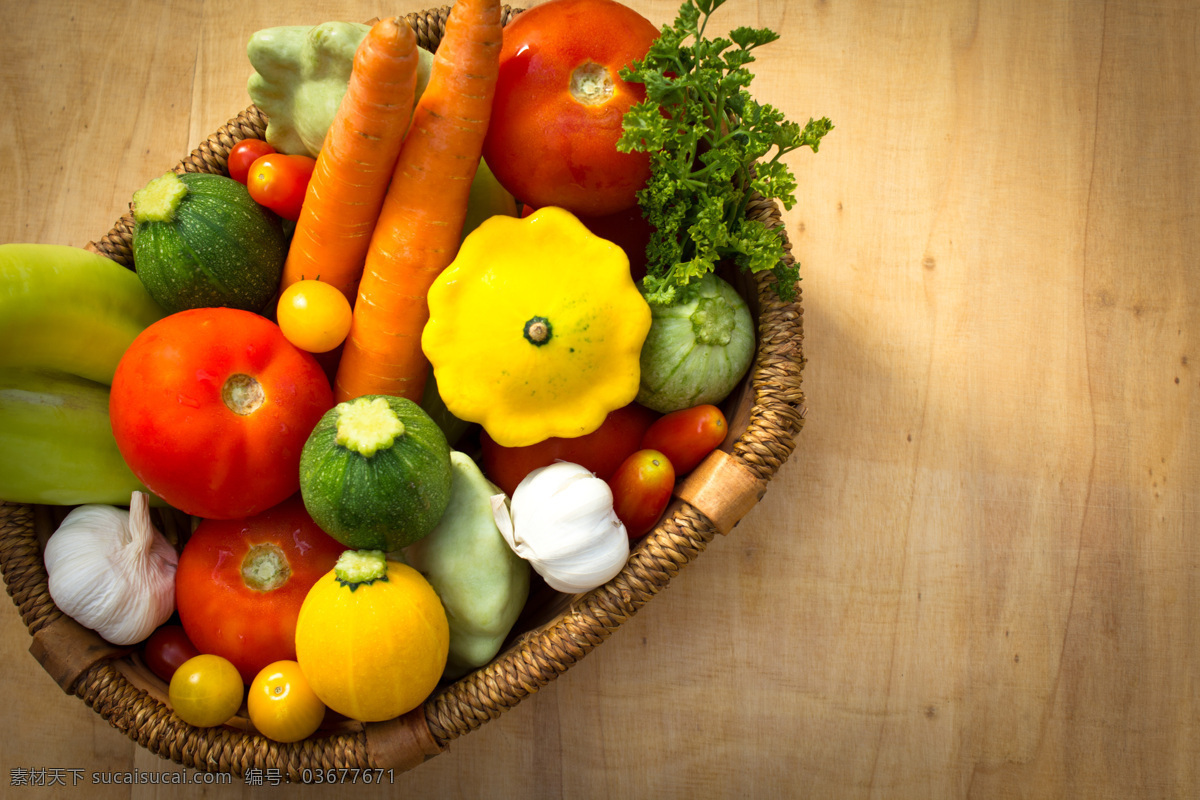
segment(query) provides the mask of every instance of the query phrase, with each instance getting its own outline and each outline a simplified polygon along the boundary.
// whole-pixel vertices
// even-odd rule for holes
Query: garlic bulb
[[[626,528],[613,511],[613,496],[608,484],[580,465],[567,462],[558,462],[532,471],[514,490],[510,503],[503,494],[492,497],[493,513],[498,527],[511,548],[540,574],[551,588],[566,593],[585,592],[603,584],[619,573],[628,558],[630,550]]]
[[[146,493],[133,492],[129,511],[106,505],[84,505],[70,511],[46,544],[44,555],[49,594],[60,609],[80,624],[95,631],[112,644],[129,645],[142,641],[174,612],[174,581],[178,558],[176,550],[152,525]]]

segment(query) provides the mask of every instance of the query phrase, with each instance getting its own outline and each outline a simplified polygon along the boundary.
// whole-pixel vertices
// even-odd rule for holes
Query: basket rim
[[[69,646],[57,640],[73,623],[50,600],[36,530],[46,508],[0,501],[0,570],[34,642],[31,650],[68,693],[74,693],[127,736],[158,755],[192,768],[243,773],[247,768],[282,768],[294,777],[304,769],[349,766],[409,769],[443,751],[450,742],[495,718],[558,677],[594,649],[659,592],[719,534],[726,532],[762,497],[770,480],[792,453],[806,413],[803,390],[803,313],[799,286],[795,301],[783,302],[774,294],[773,279],[761,274],[749,279],[741,291],[757,310],[757,349],[738,408],[750,407],[742,420],[730,420],[731,433],[742,432],[724,446],[706,482],[676,500],[656,528],[638,542],[621,572],[606,584],[582,595],[559,597],[562,608],[551,620],[520,635],[484,667],[438,689],[412,713],[388,723],[372,723],[293,744],[279,744],[242,729],[195,729],[179,720],[161,698],[148,692],[128,666],[127,649],[112,648],[92,634],[87,655],[55,653],[55,649],[79,648],[80,632],[71,631]],[[225,157],[237,140],[264,137],[267,117],[252,104],[216,131],[173,168],[177,172],[225,172]],[[106,235],[86,248],[132,268],[132,214],[126,212]],[[436,50],[450,7],[406,14],[422,45]],[[787,260],[794,260],[778,204],[754,197],[746,214],[779,231]],[[731,479],[744,485],[736,512],[723,517],[707,490]],[[504,6],[504,24],[522,10]]]

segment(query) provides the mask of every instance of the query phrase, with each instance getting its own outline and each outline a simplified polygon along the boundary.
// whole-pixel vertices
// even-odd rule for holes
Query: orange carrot
[[[338,287],[353,303],[372,235],[412,115],[417,78],[418,50],[414,31],[402,18],[381,20],[372,27],[356,51],[350,82],[319,153],[284,267],[282,289],[304,278],[317,278]]]
[[[335,395],[339,402],[366,394],[388,394],[420,401],[429,368],[419,341],[428,316],[427,291],[435,279],[456,255],[467,208],[470,187],[480,159],[498,73],[502,31],[500,0],[458,0],[451,9],[442,41],[436,51],[429,81],[418,104],[369,247],[350,330],[344,347],[335,382]]]

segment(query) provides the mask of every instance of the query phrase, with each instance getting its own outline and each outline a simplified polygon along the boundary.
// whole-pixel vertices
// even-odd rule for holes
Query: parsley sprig
[[[755,60],[752,50],[780,38],[772,30],[738,27],[726,37],[704,38],[710,14],[726,0],[685,0],[674,24],[664,27],[645,57],[620,72],[625,81],[645,84],[646,100],[627,111],[618,147],[622,152],[641,151],[650,153],[651,178],[638,197],[644,216],[655,230],[647,250],[648,264],[643,290],[650,303],[670,304],[677,290],[712,271],[724,258],[751,272],[772,271],[776,278],[775,289],[782,300],[794,300],[798,269],[784,262],[783,240],[777,231],[745,216],[752,193],[780,202],[789,210],[796,202],[797,181],[782,157],[805,146],[816,152],[823,136],[833,128],[829,119],[810,120],[804,127],[788,120],[773,106],[756,102],[747,90],[754,76],[747,66]]]

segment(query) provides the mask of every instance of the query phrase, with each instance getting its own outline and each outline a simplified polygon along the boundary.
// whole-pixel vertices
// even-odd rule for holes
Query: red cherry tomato
[[[331,570],[345,548],[317,526],[307,512],[298,493],[281,504],[255,516],[236,520],[202,520],[184,546],[176,572],[176,603],[181,623],[199,652],[222,656],[232,662],[248,685],[262,668],[278,660],[294,660],[296,619],[305,596],[316,580]]]
[[[629,456],[608,481],[614,497],[614,510],[617,516],[625,525],[628,536],[632,539],[640,537],[651,530],[658,521],[670,500],[675,482],[675,471],[669,459],[658,450],[642,449]]]
[[[593,433],[574,438],[552,437],[536,444],[522,447],[505,447],[497,444],[485,431],[481,432],[481,463],[488,478],[510,496],[523,478],[535,469],[561,460],[580,464],[604,480],[612,475],[627,456],[639,448],[642,437],[658,414],[638,404],[631,404],[609,414],[602,425]]]
[[[176,670],[185,662],[200,653],[190,640],[181,625],[165,624],[156,629],[143,645],[143,660],[155,675],[169,683]]]
[[[684,475],[696,467],[705,457],[722,443],[728,431],[726,419],[720,409],[713,405],[706,404],[669,413],[655,421],[646,432],[641,443],[642,447],[657,450],[665,454],[674,466],[677,475]]]
[[[277,325],[254,313],[228,308],[203,308],[179,312],[154,323],[137,336],[119,362],[110,391],[110,419],[119,450],[134,474],[165,502],[196,517],[223,519],[248,517],[277,504],[298,491],[300,453],[318,419],[334,404],[330,383],[316,360],[287,341]]]
[[[556,204],[578,215],[606,215],[630,208],[649,177],[649,159],[646,153],[620,153],[616,148],[626,110],[645,99],[644,86],[623,82],[618,71],[644,57],[659,31],[646,17],[613,0],[552,0],[524,11],[505,27],[492,114],[483,150],[486,161],[501,184],[519,200],[540,207]]]
[[[232,147],[227,158],[227,170],[230,177],[245,185],[247,181],[248,174],[253,163],[262,156],[277,152],[274,148],[264,140],[258,139],[243,139]]]
[[[252,199],[275,212],[285,219],[292,221],[298,220],[307,189],[315,164],[315,159],[306,156],[272,153],[260,157],[252,163],[247,178],[247,187]]]

